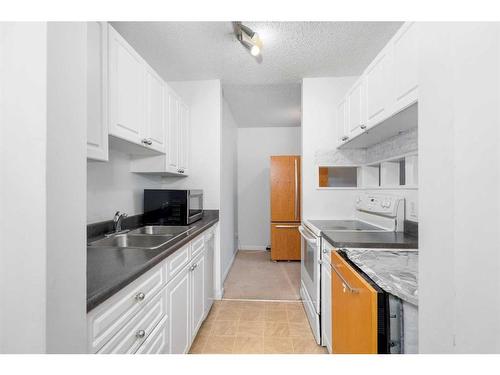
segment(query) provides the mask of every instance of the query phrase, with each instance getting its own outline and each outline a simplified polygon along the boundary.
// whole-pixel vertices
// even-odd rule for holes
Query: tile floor
[[[270,258],[270,252],[266,251],[255,251],[241,250],[237,252],[235,260],[224,284],[224,298],[231,299],[251,299],[274,300],[300,300],[300,262],[296,261],[292,262],[272,262]]]
[[[327,354],[326,349],[316,344],[311,331],[301,302],[267,302],[223,300],[215,302],[207,318],[200,329],[189,353],[196,354]]]

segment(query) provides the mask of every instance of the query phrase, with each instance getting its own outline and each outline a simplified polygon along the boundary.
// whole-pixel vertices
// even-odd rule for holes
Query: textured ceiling
[[[261,126],[269,124],[288,126],[300,119],[300,83],[302,78],[307,77],[359,75],[402,24],[398,22],[243,22],[258,32],[263,42],[262,61],[258,62],[235,39],[231,22],[113,22],[112,24],[129,42],[158,72],[167,81],[182,80],[221,79],[226,97],[239,126]]]

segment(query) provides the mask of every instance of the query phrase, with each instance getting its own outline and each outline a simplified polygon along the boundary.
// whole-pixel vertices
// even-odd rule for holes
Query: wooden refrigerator
[[[296,155],[288,155],[284,156],[271,156],[270,176],[271,206],[271,260],[300,260],[301,254],[301,241],[300,234],[298,230],[301,220],[301,182],[300,156]]]

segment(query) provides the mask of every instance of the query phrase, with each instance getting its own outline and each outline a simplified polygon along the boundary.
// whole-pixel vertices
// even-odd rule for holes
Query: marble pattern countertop
[[[343,253],[358,267],[372,279],[376,284],[387,292],[394,295],[411,304],[418,306],[418,250],[369,249],[342,249]]]
[[[190,225],[194,229],[185,234],[181,235],[171,242],[164,246],[154,250],[144,249],[104,247],[87,247],[87,312],[91,310],[172,254],[200,234],[219,221],[219,210],[206,210],[202,219]],[[139,221],[136,225],[143,226]]]

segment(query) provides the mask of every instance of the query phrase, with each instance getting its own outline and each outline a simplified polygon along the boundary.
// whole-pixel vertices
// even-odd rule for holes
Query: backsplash
[[[365,149],[337,150],[338,149],[320,150],[316,151],[315,156],[316,165],[354,165],[367,164],[399,156],[418,151],[418,129],[415,128],[402,133]]]

